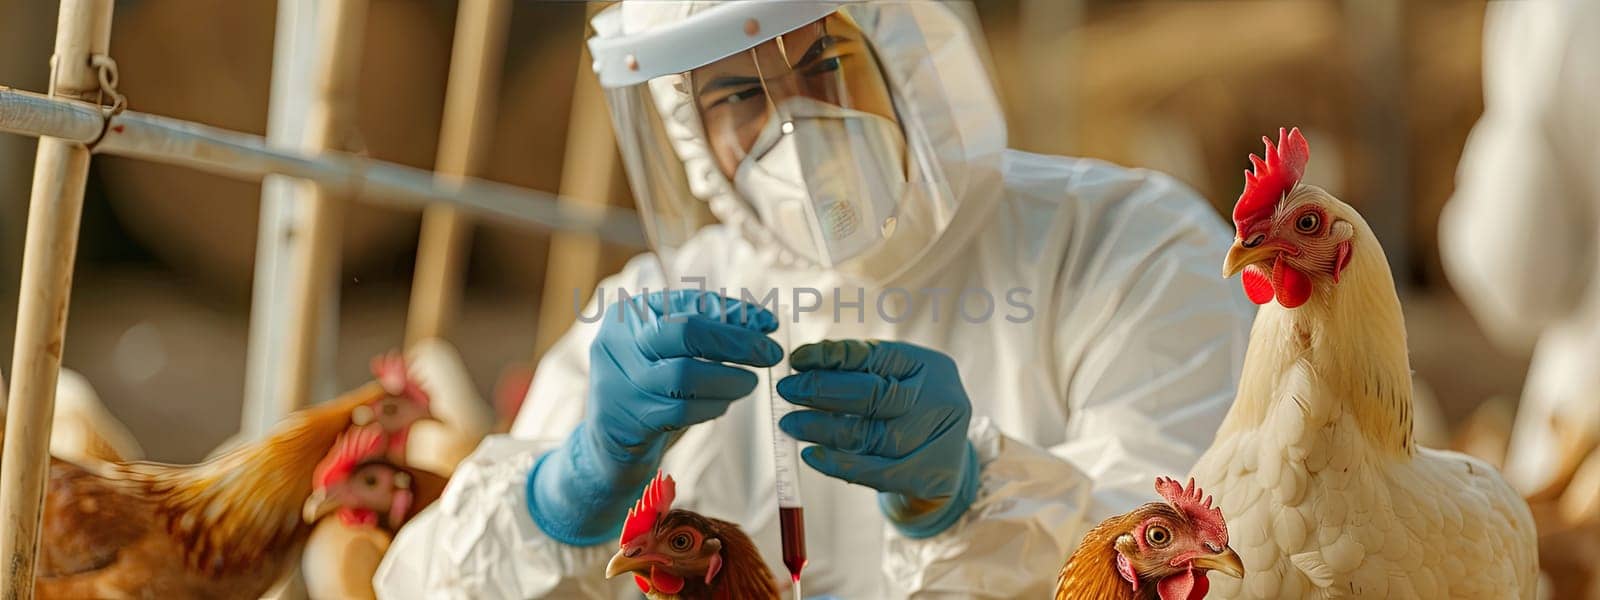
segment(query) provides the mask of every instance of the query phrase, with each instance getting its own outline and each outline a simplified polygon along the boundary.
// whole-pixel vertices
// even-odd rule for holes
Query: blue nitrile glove
[[[936,535],[955,523],[976,498],[980,478],[976,454],[966,436],[972,410],[953,359],[938,351],[898,342],[846,340],[804,345],[792,351],[791,365],[798,373],[780,380],[776,391],[789,402],[818,410],[794,411],[780,420],[780,428],[797,439],[817,444],[802,451],[804,461],[822,474],[879,489],[880,508],[901,533],[914,539]]]
[[[732,402],[751,393],[759,382],[755,373],[721,363],[736,363],[760,367],[772,366],[782,359],[782,348],[764,334],[777,329],[773,314],[755,305],[697,290],[675,290],[635,297],[610,305],[590,350],[590,391],[585,417],[562,446],[539,458],[529,476],[527,493],[531,518],[547,535],[563,543],[582,546],[615,541],[627,511],[657,468],[671,437],[690,426],[722,416]]]

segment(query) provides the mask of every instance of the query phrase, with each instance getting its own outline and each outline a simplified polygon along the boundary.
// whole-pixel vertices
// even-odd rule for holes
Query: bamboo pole
[[[247,344],[245,384],[239,439],[248,440],[261,436],[285,414],[283,364],[288,359],[283,351],[290,327],[289,315],[295,280],[293,266],[297,246],[307,242],[296,234],[306,210],[300,200],[301,180],[273,175],[262,180]],[[281,0],[277,3],[266,143],[283,148],[298,148],[307,128],[307,119],[314,103],[321,42],[319,23],[321,0]]]
[[[604,207],[608,204],[616,176],[617,156],[604,100],[586,48],[580,51],[569,120],[568,135],[559,190],[569,204]],[[541,294],[535,341],[535,359],[549,349],[569,327],[600,277],[602,251],[601,240],[591,234],[558,232],[551,235],[548,248],[546,272]],[[591,4],[590,16],[604,6]]]
[[[481,170],[483,157],[490,145],[506,37],[511,6],[509,0],[461,0],[458,11],[435,172],[447,177],[477,175]],[[407,323],[406,346],[426,339],[446,336],[455,318],[462,289],[462,272],[470,244],[471,224],[455,207],[431,204],[424,210]]]
[[[37,150],[24,253],[6,433],[0,465],[0,553],[6,565],[0,584],[0,597],[7,600],[32,598],[39,539],[55,390],[61,364],[73,266],[90,153],[86,147],[71,140],[42,137]],[[63,0],[59,7],[57,35],[52,60],[51,95],[98,100],[99,82],[96,69],[89,66],[92,56],[108,54],[113,0]]]
[[[369,204],[421,208],[430,203],[447,203],[481,218],[531,229],[578,232],[595,235],[607,241],[635,248],[646,248],[646,239],[634,210],[582,202],[566,202],[552,194],[474,178],[445,178],[421,169],[335,151],[307,152],[268,144],[264,138],[186,121],[126,110],[111,121],[111,127],[94,152],[166,163],[242,180],[259,180],[268,175],[281,175],[316,181],[329,191]],[[38,94],[0,87],[0,132],[57,137],[85,143],[96,139],[104,121],[98,108],[88,103],[49,98]]]
[[[286,335],[282,346],[273,350],[284,353],[280,397],[265,399],[274,404],[279,417],[311,403],[318,368],[319,343],[323,334],[336,332],[329,286],[335,284],[338,270],[343,201],[336,193],[315,182],[301,182],[298,190],[303,210],[296,232],[302,241],[293,247],[289,265],[292,291],[288,298]],[[318,28],[321,50],[301,150],[316,152],[336,147],[339,136],[349,131],[367,9],[367,0],[328,0],[320,6]]]

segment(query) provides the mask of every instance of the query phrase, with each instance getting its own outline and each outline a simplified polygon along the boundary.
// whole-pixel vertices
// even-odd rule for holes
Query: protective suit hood
[[[928,242],[916,261],[918,272],[936,268],[943,256],[959,250],[1001,195],[1000,168],[1006,141],[1004,118],[985,65],[984,54],[968,7],[930,1],[858,2],[831,3],[753,0],[734,10],[724,2],[626,1],[595,16],[590,45],[603,86],[648,82],[651,98],[674,152],[682,162],[687,192],[708,203],[712,215],[782,262],[782,254],[748,205],[738,199],[730,182],[716,166],[685,77],[675,74],[752,46],[837,10],[852,18],[865,35],[895,96],[902,120],[913,120],[936,160],[949,196],[959,201],[949,227]],[[672,62],[664,64],[636,51],[622,51],[611,44],[618,38],[647,36],[703,19],[726,19],[750,10],[749,4],[769,4],[773,17],[761,23],[760,35],[727,44],[675,44],[669,39],[649,40],[672,49]]]

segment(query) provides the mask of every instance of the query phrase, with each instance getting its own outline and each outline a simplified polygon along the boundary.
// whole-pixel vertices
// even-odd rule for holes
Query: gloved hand
[[[750,394],[759,382],[755,373],[721,363],[768,367],[782,360],[782,348],[764,334],[775,330],[778,322],[770,312],[755,305],[698,290],[674,290],[669,293],[656,292],[610,305],[590,350],[590,392],[585,417],[562,446],[538,459],[529,475],[527,495],[532,519],[546,534],[563,543],[582,546],[615,541],[627,511],[657,467],[668,444],[681,429],[721,416],[733,401]]]
[[[846,340],[803,345],[792,352],[790,363],[798,373],[784,378],[777,385],[778,394],[792,403],[817,410],[794,411],[780,419],[779,427],[794,438],[817,444],[802,451],[804,461],[823,474],[879,490],[880,508],[904,535],[915,538],[934,536],[954,524],[977,497],[979,469],[976,454],[966,436],[971,409],[954,361],[941,352],[899,342]]]

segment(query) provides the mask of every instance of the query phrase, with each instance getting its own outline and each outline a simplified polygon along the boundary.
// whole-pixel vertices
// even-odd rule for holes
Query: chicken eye
[[[692,538],[686,533],[678,533],[670,538],[669,543],[672,549],[680,552],[689,550],[693,542]]]
[[[369,487],[376,486],[377,482],[377,476],[370,474],[365,476],[363,480],[365,485]]]
[[[1165,547],[1171,540],[1170,532],[1165,527],[1159,526],[1151,526],[1146,529],[1145,536],[1148,543],[1155,547]]]
[[[1299,232],[1306,233],[1314,233],[1318,230],[1320,223],[1320,219],[1316,212],[1308,212],[1301,215],[1296,222],[1296,228]]]

